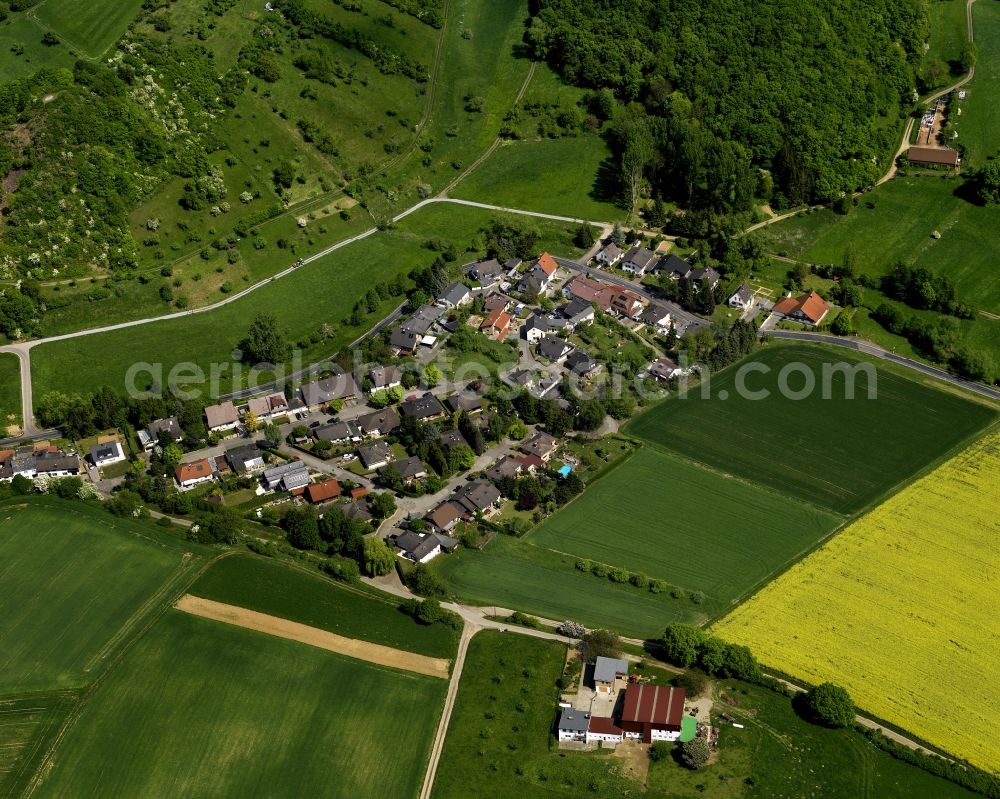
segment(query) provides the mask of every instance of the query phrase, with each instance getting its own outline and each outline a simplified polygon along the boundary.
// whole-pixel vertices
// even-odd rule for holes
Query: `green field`
[[[958,297],[975,308],[1000,314],[1000,274],[991,254],[995,246],[994,231],[1000,229],[1000,208],[976,205],[954,196],[962,184],[960,179],[925,174],[894,179],[865,197],[849,214],[841,216],[830,210],[823,210],[775,224],[767,228],[773,252],[817,263],[842,263],[846,252],[852,248],[861,272],[875,277],[888,273],[899,260],[948,276],[954,284]],[[935,229],[943,234],[939,240],[930,236]]]
[[[349,587],[275,561],[249,556],[232,556],[218,561],[188,589],[190,594],[285,618],[342,635],[434,657],[454,658],[458,633],[443,624],[421,625],[399,611],[397,602],[384,595],[379,595],[354,587]]]
[[[965,87],[969,92],[962,106],[962,114],[958,122],[959,142],[965,150],[963,165],[963,171],[980,168],[988,157],[995,155],[1000,147],[997,131],[1000,124],[1000,7],[995,3],[978,2],[973,4],[973,22],[977,56],[975,78]]]
[[[98,58],[118,39],[138,13],[142,5],[142,0],[44,0],[31,12],[39,24],[54,32],[88,58]]]
[[[705,614],[686,598],[672,598],[669,593],[656,594],[628,585],[620,585],[575,569],[576,557],[557,554],[522,540],[500,535],[481,551],[463,549],[446,558],[437,558],[431,566],[462,599],[486,606],[492,605],[519,610],[558,620],[573,619],[591,627],[608,627],[630,636],[643,637],[656,635],[668,621],[705,621]]]
[[[4,437],[3,429],[8,425],[21,425],[21,416],[20,373],[18,357],[10,353],[0,353],[0,438]]]
[[[949,65],[960,60],[962,51],[967,39],[966,8],[966,0],[938,0],[928,4],[930,23],[929,49],[924,57],[925,61],[940,59]]]
[[[892,488],[951,451],[997,417],[994,410],[900,376],[884,367],[877,370],[877,399],[867,399],[867,380],[863,372],[855,375],[855,399],[845,399],[845,373],[833,373],[828,399],[822,398],[822,368],[830,363],[860,364],[846,353],[808,345],[773,346],[711,378],[709,399],[701,399],[700,387],[687,397],[668,400],[630,421],[627,431],[738,477],[752,480],[835,512],[849,514],[861,511]],[[802,364],[816,376],[816,390],[803,401],[782,397],[778,390],[780,370],[790,364]],[[771,396],[764,402],[741,397],[736,389],[742,366],[751,361],[769,369],[768,374],[749,373],[744,384],[749,391],[769,390]],[[796,390],[804,384],[801,373],[789,378],[789,387]]]
[[[620,567],[662,580],[689,591],[701,590],[707,596],[702,610],[711,614],[723,612],[730,604],[807,551],[838,525],[839,519],[832,514],[708,470],[651,447],[644,447],[563,509],[544,521],[529,537],[531,544]]]
[[[71,69],[76,59],[71,50],[65,45],[50,47],[42,45],[41,40],[44,34],[44,29],[25,13],[11,13],[7,19],[0,23],[0,75],[4,81],[26,77],[43,68],[66,68]],[[23,53],[19,54],[15,52],[15,48],[23,48]]]
[[[0,796],[6,799],[21,796],[35,771],[39,767],[47,749],[78,698],[78,692],[71,690],[49,692],[35,692],[25,697],[0,699],[0,752],[4,753],[0,765]]]
[[[106,383],[122,390],[129,367],[138,362],[162,364],[165,379],[174,365],[186,362],[197,365],[208,375],[211,362],[231,365],[231,354],[256,313],[272,312],[289,332],[292,342],[305,341],[302,366],[336,351],[384,316],[403,298],[384,299],[376,312],[368,316],[360,329],[346,323],[354,304],[373,284],[430,264],[436,255],[424,245],[430,238],[442,238],[455,244],[460,255],[497,213],[440,202],[408,216],[393,230],[377,233],[334,252],[238,300],[210,312],[38,346],[32,351],[33,383],[38,396],[50,390],[91,391]],[[572,226],[533,220],[542,235],[538,247],[560,254],[578,253],[569,241]],[[307,340],[325,322],[335,328],[334,337],[314,345]],[[222,391],[227,392],[232,378],[223,380]]]
[[[0,692],[13,693],[84,685],[92,680],[105,658],[120,643],[119,636],[152,607],[151,603],[178,578],[191,571],[200,558],[183,558],[185,552],[200,551],[197,546],[159,534],[139,522],[111,517],[98,509],[62,501],[38,499],[27,504],[8,502],[0,505],[0,659]]]
[[[596,133],[565,138],[510,142],[503,144],[448,194],[455,197],[596,221],[611,221],[625,218],[626,212],[605,200],[599,199],[598,173],[601,164],[612,156],[607,145]]]
[[[440,680],[375,666],[296,643],[170,610],[133,648],[93,695],[58,749],[54,765],[34,795],[41,797],[126,796],[243,797],[413,797],[417,794],[446,685]]]

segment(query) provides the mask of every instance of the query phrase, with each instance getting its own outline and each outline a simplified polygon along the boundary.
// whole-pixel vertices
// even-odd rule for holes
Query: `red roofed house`
[[[508,313],[502,309],[498,308],[489,314],[480,325],[480,331],[502,342],[510,332],[510,328],[513,317]]]
[[[640,739],[646,743],[659,740],[676,741],[680,735],[685,699],[685,690],[681,688],[637,683],[627,685],[620,724],[626,738]]]
[[[215,473],[214,465],[209,459],[202,459],[189,463],[183,463],[178,466],[175,471],[175,477],[181,489],[187,489],[204,482],[214,479]]]
[[[591,743],[599,741],[602,742],[617,743],[623,740],[623,729],[614,723],[612,718],[596,716],[591,716],[589,720],[588,729],[586,735],[586,742]]]
[[[533,296],[544,293],[547,289],[552,278],[558,269],[558,265],[553,257],[544,251],[523,276],[518,286],[519,291]]]
[[[568,298],[582,300],[580,301],[596,304],[603,312],[608,312],[618,291],[615,287],[597,280],[592,279],[584,275],[577,275],[564,286],[563,292]]]
[[[331,478],[320,482],[312,483],[305,487],[306,496],[309,502],[313,504],[317,504],[331,500],[341,495],[341,488],[339,482],[335,479]]]
[[[644,307],[641,297],[636,293],[628,289],[622,289],[614,294],[612,299],[610,308],[611,312],[623,317],[631,319],[637,318],[642,312]]]
[[[814,291],[812,291],[797,298],[786,296],[774,304],[772,311],[790,320],[812,325],[819,325],[829,310],[827,302]]]

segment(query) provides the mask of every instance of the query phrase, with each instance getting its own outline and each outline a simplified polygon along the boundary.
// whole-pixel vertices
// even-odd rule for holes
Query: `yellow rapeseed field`
[[[993,773],[1000,773],[1000,544],[1000,434],[991,434],[864,516],[717,624],[713,631],[724,638],[750,646],[762,663],[812,683],[831,681],[848,688],[859,707]]]

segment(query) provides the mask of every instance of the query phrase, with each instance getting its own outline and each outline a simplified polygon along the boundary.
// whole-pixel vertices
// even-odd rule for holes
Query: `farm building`
[[[943,166],[957,168],[961,160],[958,152],[950,148],[926,147],[915,146],[909,148],[905,154],[910,164],[925,166]]]
[[[625,738],[639,738],[646,743],[659,740],[674,741],[680,737],[685,698],[684,688],[637,683],[626,686],[624,703],[620,722]]]

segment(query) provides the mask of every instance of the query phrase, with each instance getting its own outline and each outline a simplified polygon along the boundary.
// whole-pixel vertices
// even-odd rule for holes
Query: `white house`
[[[596,261],[603,266],[607,267],[614,266],[623,258],[624,254],[617,244],[612,241],[607,244],[599,251],[595,257]]]
[[[753,294],[746,283],[743,283],[728,300],[728,305],[731,307],[745,310],[753,304]]]
[[[100,468],[124,461],[126,457],[120,442],[116,441],[110,441],[97,444],[90,449],[90,459],[94,466]]]
[[[653,270],[658,260],[657,256],[650,250],[640,245],[633,245],[623,257],[621,266],[622,270],[636,275],[640,277]]]
[[[239,422],[239,416],[236,408],[232,401],[228,401],[215,405],[207,406],[204,411],[209,432],[219,432],[235,428]]]
[[[651,377],[657,380],[664,381],[675,379],[683,374],[684,370],[679,367],[675,362],[668,358],[664,357],[653,361],[648,370]]]
[[[437,299],[437,304],[447,308],[457,308],[468,304],[472,302],[472,294],[470,289],[464,284],[460,282],[456,282],[447,287],[443,293]]]
[[[401,386],[401,371],[398,366],[392,365],[387,366],[376,366],[371,368],[367,374],[372,384],[371,393],[383,390],[387,390]]]
[[[216,470],[213,462],[206,458],[191,462],[178,465],[175,471],[175,478],[181,490],[186,490],[215,478]]]
[[[590,718],[590,714],[571,707],[562,709],[558,725],[558,738],[559,742],[570,741],[586,741]]]
[[[282,392],[276,392],[264,397],[249,399],[247,407],[247,413],[253,413],[256,418],[261,422],[265,422],[284,415],[288,413],[288,401]]]

